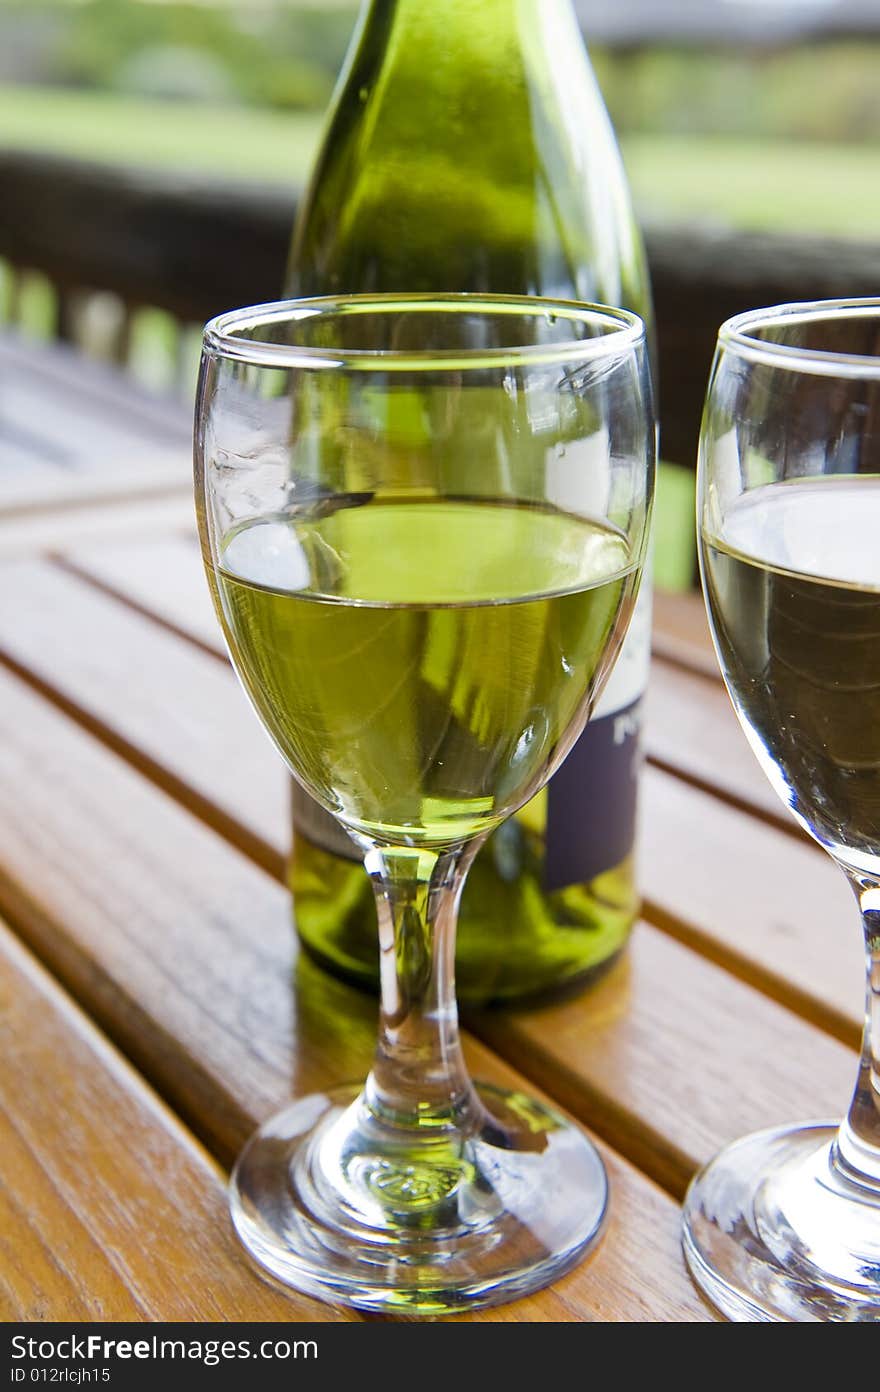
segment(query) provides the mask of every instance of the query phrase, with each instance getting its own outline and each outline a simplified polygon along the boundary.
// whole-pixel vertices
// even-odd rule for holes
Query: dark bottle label
[[[635,839],[640,751],[641,701],[646,687],[650,658],[652,595],[648,564],[625,642],[590,722],[548,785],[546,844],[543,886],[546,893],[588,881],[616,866],[632,851]]]
[[[590,722],[548,785],[546,845],[543,887],[548,892],[587,882],[621,862],[631,851],[634,842],[640,749],[641,703],[640,699],[621,710]]]

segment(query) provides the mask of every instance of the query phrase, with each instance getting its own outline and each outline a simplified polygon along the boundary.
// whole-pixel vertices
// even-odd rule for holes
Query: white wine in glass
[[[695,1178],[685,1203],[684,1248],[694,1276],[722,1311],[736,1319],[876,1321],[880,1316],[880,544],[880,301],[860,300],[783,306],[741,315],[721,327],[701,433],[698,486],[702,578],[714,641],[731,697],[750,743],[771,783],[800,824],[831,854],[847,876],[861,908],[866,946],[867,1002],[862,1055],[852,1103],[842,1124],[810,1124],[764,1132],[730,1145]]]
[[[441,501],[416,503],[392,496],[307,521],[259,521],[224,537],[214,579],[238,672],[280,750],[352,830],[417,845],[474,836],[495,825],[513,792],[536,779],[570,732],[573,720],[615,655],[609,640],[622,629],[635,562],[626,536],[606,524],[564,513],[481,502]]]
[[[224,315],[206,328],[197,410],[196,497],[206,569],[230,655],[255,711],[295,777],[353,838],[375,890],[381,963],[380,1039],[366,1085],[301,1099],[262,1127],[240,1156],[231,1181],[232,1218],[248,1251],[271,1276],[305,1292],[368,1309],[435,1315],[497,1303],[538,1288],[570,1268],[598,1239],[608,1203],[601,1158],[581,1130],[534,1099],[470,1082],[459,1044],[454,983],[455,919],[465,873],[484,839],[540,789],[582,731],[617,655],[634,606],[645,551],[653,486],[654,430],[643,324],[625,311],[527,298],[385,296],[283,302]]]

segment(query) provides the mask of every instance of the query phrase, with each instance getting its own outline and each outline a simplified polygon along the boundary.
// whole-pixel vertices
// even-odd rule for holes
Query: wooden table
[[[252,1273],[231,1232],[223,1195],[226,1169],[250,1130],[291,1096],[365,1073],[374,1033],[374,1001],[325,975],[298,952],[282,877],[288,838],[285,774],[242,697],[223,653],[200,567],[192,517],[188,413],[149,398],[106,369],[6,339],[0,342],[0,1034],[0,1318],[32,1320],[341,1320],[359,1316],[274,1291]],[[626,957],[586,996],[542,1008],[469,1019],[469,1062],[478,1075],[545,1091],[598,1139],[613,1183],[611,1224],[597,1254],[549,1291],[473,1318],[500,1321],[691,1321],[714,1317],[690,1284],[678,1248],[679,1203],[693,1169],[733,1136],[767,1124],[841,1113],[851,1092],[864,991],[855,911],[841,876],[786,818],[751,756],[715,671],[698,598],[659,597],[648,711],[640,860],[645,911]]]

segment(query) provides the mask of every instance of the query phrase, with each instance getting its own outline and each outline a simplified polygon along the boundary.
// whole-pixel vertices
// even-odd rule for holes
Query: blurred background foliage
[[[618,0],[611,13],[596,0],[576,0],[589,23],[606,36],[618,11],[644,39],[590,44],[593,61],[622,145],[639,213],[646,220],[875,237],[880,220],[880,0],[864,0],[867,35],[816,38],[816,11],[861,4],[863,0]],[[75,156],[299,185],[306,179],[326,108],[357,14],[356,0],[0,0],[0,147],[48,149]]]
[[[235,101],[291,109],[315,109],[326,105],[355,20],[355,5],[240,4],[236,7],[198,3],[139,3],[135,0],[91,0],[75,5],[26,0],[30,14],[38,7],[55,24],[56,40],[46,54],[53,70],[49,81],[145,96]],[[5,0],[8,9],[22,6],[23,0]]]
[[[326,105],[354,23],[358,5],[348,0],[131,0],[0,0],[0,79],[152,97],[235,102],[289,110],[316,110]],[[876,141],[880,128],[880,34],[877,39],[832,39],[803,46],[726,45],[710,48],[686,44],[608,49],[591,44],[591,55],[617,131],[715,134],[849,142]]]

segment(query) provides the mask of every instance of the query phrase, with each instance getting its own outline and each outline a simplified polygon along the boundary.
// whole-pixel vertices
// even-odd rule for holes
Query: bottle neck
[[[364,77],[370,72],[386,81],[413,83],[413,98],[431,103],[447,94],[456,99],[442,113],[451,124],[464,119],[470,111],[489,113],[499,102],[510,103],[512,92],[537,85],[566,86],[575,102],[584,83],[591,84],[592,76],[585,48],[571,0],[421,0],[365,0],[356,34],[349,51]],[[480,134],[479,125],[470,131],[471,138]]]
[[[403,27],[410,34],[431,35],[445,51],[465,40],[469,48],[478,46],[481,41],[492,42],[509,39],[519,44],[528,38],[534,39],[544,29],[552,29],[561,22],[577,23],[572,0],[440,0],[370,0],[363,0],[359,17],[361,32],[376,25],[385,33],[390,25]]]
[[[569,0],[371,0],[365,5],[334,100],[331,118],[310,186],[301,205],[285,290],[294,294],[397,290],[532,294],[624,305],[650,318],[645,265],[615,141]]]

